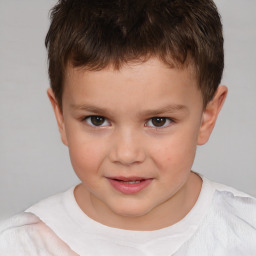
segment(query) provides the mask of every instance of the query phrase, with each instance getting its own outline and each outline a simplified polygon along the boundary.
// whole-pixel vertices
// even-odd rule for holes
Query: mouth
[[[139,192],[149,186],[153,179],[152,178],[136,177],[109,177],[107,178],[113,188],[118,191],[124,194],[134,194]]]

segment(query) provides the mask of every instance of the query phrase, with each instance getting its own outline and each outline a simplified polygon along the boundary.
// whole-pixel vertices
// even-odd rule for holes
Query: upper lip
[[[135,176],[128,177],[120,176],[115,176],[113,177],[108,177],[106,178],[114,180],[127,181],[139,181],[143,180],[152,179],[152,178],[141,177]]]

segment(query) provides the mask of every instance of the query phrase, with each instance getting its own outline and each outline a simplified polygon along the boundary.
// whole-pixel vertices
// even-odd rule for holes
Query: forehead
[[[76,68],[71,65],[67,66],[64,87],[63,99],[73,104],[80,104],[93,101],[102,104],[115,105],[125,106],[125,101],[130,105],[142,103],[148,107],[161,101],[173,101],[174,104],[179,104],[179,101],[190,101],[193,96],[198,97],[198,93],[201,95],[198,88],[197,81],[193,68],[189,66],[182,68],[171,68],[156,58],[152,58],[142,63],[130,63],[123,65],[118,71],[110,66],[101,70],[95,71],[90,71],[85,68],[81,67]]]
[[[186,62],[182,65],[180,64],[176,64],[172,61],[169,61],[169,64],[165,63],[155,56],[150,58],[140,59],[131,61],[127,63],[123,63],[120,67],[117,68],[113,65],[111,63],[107,66],[101,69],[96,69],[96,70],[89,68],[86,66],[82,66],[76,67],[72,65],[71,61],[69,61],[65,69],[64,80],[64,85],[69,84],[71,80],[83,79],[83,77],[88,75],[96,77],[106,76],[108,73],[113,75],[111,79],[116,80],[121,74],[125,79],[125,77],[143,74],[153,75],[157,79],[164,73],[170,73],[170,71],[178,73],[182,73],[186,75],[186,77],[190,77],[191,81],[196,82],[197,77],[194,65],[192,61],[188,58]]]

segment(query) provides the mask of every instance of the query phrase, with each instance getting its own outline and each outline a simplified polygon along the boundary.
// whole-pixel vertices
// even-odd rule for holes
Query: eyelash
[[[173,123],[175,122],[174,119],[166,117],[161,117],[155,116],[157,117],[153,117],[149,119],[148,119],[144,126],[147,127],[158,129],[162,129],[168,127]],[[90,126],[94,128],[98,128],[102,127],[111,126],[110,122],[104,117],[103,116],[91,115],[92,116],[87,116],[83,118],[82,117],[82,121],[84,121]],[[153,121],[157,121],[157,119],[162,119],[163,122],[164,120],[164,124],[161,126],[155,126],[153,123]],[[93,121],[96,121],[102,119],[101,121],[104,123],[97,125],[96,125],[92,123],[92,118],[93,118],[97,119]],[[104,125],[105,122],[109,123],[106,126],[106,124]],[[148,123],[151,123],[151,125],[148,125]],[[165,123],[168,122],[167,124]]]
[[[162,129],[170,126],[174,121],[173,119],[165,117],[153,117],[149,119],[144,126],[147,127],[149,127],[157,129]],[[160,119],[161,122],[161,118],[164,122],[165,123],[161,126],[157,126],[153,124],[154,119],[156,121],[158,119]],[[153,125],[148,125],[146,124],[150,123]],[[166,123],[167,121],[167,125]]]
[[[106,125],[99,124],[101,125],[96,125],[92,123],[92,118],[97,118],[95,119],[99,118],[97,119],[102,119],[104,120],[103,123],[104,124],[106,122],[110,123],[109,122],[106,118],[102,116],[93,115],[91,116],[87,116],[82,119],[82,121],[84,121],[88,124],[93,127],[105,127]]]

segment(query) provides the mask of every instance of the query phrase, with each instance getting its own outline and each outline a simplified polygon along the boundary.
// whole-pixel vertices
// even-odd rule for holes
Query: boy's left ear
[[[214,127],[219,113],[225,101],[227,94],[228,90],[226,86],[219,86],[215,94],[213,99],[208,103],[203,113],[201,123],[198,139],[198,145],[202,145],[206,143],[208,140]]]

